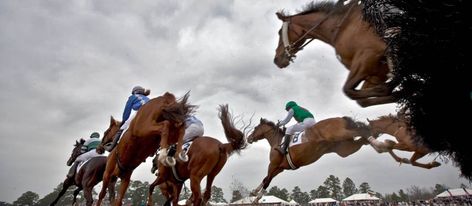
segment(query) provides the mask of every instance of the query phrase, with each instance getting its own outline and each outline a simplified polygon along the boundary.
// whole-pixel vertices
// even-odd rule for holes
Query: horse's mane
[[[349,4],[344,5],[344,0],[340,0],[336,2],[332,1],[324,0],[323,1],[319,1],[315,2],[313,1],[308,3],[299,10],[297,14],[291,16],[293,16],[304,15],[313,13],[318,12],[330,13],[334,15],[344,14],[350,6],[350,5],[355,4],[359,1],[355,0],[350,0]],[[284,16],[290,16],[289,14],[283,11],[279,12]]]
[[[385,120],[394,119],[398,120],[398,116],[390,114],[386,115],[383,115],[378,117],[378,120]]]
[[[275,128],[279,131],[277,132],[283,133],[283,130],[280,128],[273,122],[264,118],[261,118],[261,121],[262,123],[274,128]]]
[[[196,106],[188,103],[189,93],[188,91],[186,94],[175,103],[168,106],[168,107],[164,108],[162,114],[162,118],[176,122],[184,123],[186,117],[187,116],[193,113],[196,108]],[[170,98],[174,97],[175,98],[172,94],[168,93],[167,93],[163,96],[166,97]]]
[[[347,122],[347,128],[352,129],[359,129],[360,133],[361,131],[361,136],[365,137],[369,137],[370,135],[370,127],[366,124],[365,123],[360,121],[355,121],[353,118],[346,116],[341,117]]]

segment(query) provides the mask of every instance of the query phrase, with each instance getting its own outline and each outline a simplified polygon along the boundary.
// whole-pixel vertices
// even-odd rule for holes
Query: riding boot
[[[291,138],[292,135],[288,134],[284,134],[286,135],[283,138],[283,142],[281,146],[276,148],[281,154],[285,155],[287,153],[287,149],[289,145]]]
[[[67,178],[73,178],[75,174],[77,167],[79,163],[78,162],[74,162],[69,171],[67,175]]]

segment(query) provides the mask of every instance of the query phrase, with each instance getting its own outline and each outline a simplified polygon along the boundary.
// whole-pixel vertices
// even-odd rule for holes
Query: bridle
[[[320,21],[316,24],[311,27],[296,40],[292,43],[290,43],[290,41],[288,37],[289,26],[291,22],[290,21],[290,17],[287,21],[283,21],[282,28],[282,42],[284,46],[284,53],[293,63],[293,58],[297,57],[296,56],[294,52],[295,46],[297,44],[301,41],[305,40],[306,36],[317,28],[325,21],[329,18],[335,9],[333,9]],[[335,35],[334,36],[333,40],[335,40],[337,36],[340,26],[343,24],[347,17],[350,13],[355,4],[356,3],[352,3],[352,4],[340,22],[336,27]],[[307,42],[303,43],[299,48],[298,46],[298,50],[301,50],[312,41],[316,39],[314,38],[310,38]]]

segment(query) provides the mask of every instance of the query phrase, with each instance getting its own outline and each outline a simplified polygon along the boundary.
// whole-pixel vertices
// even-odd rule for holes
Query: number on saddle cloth
[[[302,139],[304,136],[304,131],[300,132],[295,132],[295,133],[292,138],[292,141],[290,141],[289,147],[291,147],[302,143]]]
[[[185,152],[185,154],[187,154],[190,147],[193,141],[189,141],[185,143],[182,145],[182,150],[186,151]]]

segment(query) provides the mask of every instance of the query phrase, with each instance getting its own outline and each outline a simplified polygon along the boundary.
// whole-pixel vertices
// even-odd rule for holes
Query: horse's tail
[[[226,151],[226,154],[230,155],[231,153],[236,152],[238,153],[243,149],[247,147],[247,144],[245,136],[243,132],[236,128],[235,128],[232,116],[231,115],[228,110],[228,106],[227,104],[225,105],[220,105],[219,110],[219,117],[221,121],[222,125],[224,129],[225,135],[229,143],[224,144],[220,147]]]
[[[354,121],[353,118],[346,116],[343,117],[343,118],[347,123],[347,128],[350,129],[354,129],[358,131],[359,131],[360,135],[363,137],[367,138],[371,136],[370,127],[366,124],[360,121]]]

